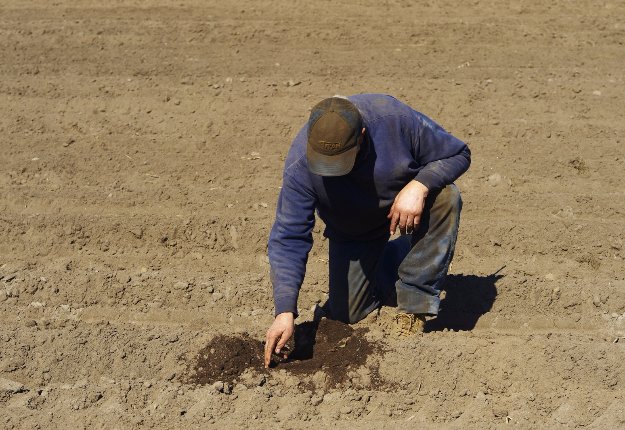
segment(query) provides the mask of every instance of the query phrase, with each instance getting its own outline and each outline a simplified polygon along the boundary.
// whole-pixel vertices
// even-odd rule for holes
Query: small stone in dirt
[[[37,325],[36,321],[34,320],[26,320],[25,322],[25,326],[28,327],[36,327]]]
[[[174,283],[173,288],[177,290],[185,290],[188,288],[189,284],[185,282],[181,281],[177,281],[179,282]]]
[[[93,393],[89,395],[87,400],[92,404],[98,402],[103,396],[101,393],[97,392],[98,393]]]
[[[141,239],[143,234],[143,230],[140,228],[134,228],[129,230],[137,239]]]
[[[74,138],[70,138],[66,141],[67,142],[62,145],[65,147],[67,147],[76,141],[75,140]]]
[[[324,396],[316,395],[318,396],[313,396],[310,401],[311,405],[313,406],[317,406],[324,400],[323,397]]]
[[[215,389],[215,391],[222,392],[224,391],[224,383],[221,381],[216,381],[212,386],[213,389]]]
[[[238,392],[246,391],[247,390],[247,386],[243,385],[245,384],[238,383],[234,388],[235,391]]]
[[[120,283],[128,283],[131,281],[131,277],[129,275],[122,273],[118,273],[116,276],[117,281]]]

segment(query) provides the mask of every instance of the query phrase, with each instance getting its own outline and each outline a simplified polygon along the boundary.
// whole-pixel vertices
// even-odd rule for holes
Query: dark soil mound
[[[244,335],[240,338],[220,335],[214,338],[206,347],[199,351],[196,362],[191,368],[190,381],[201,385],[213,383],[217,381],[228,382],[232,382],[248,368],[253,368],[260,371],[264,370],[263,365],[263,354],[264,348],[263,343]]]
[[[294,334],[294,347],[288,359],[272,363],[272,368],[278,367],[288,370],[292,375],[309,376],[321,370],[327,374],[330,384],[342,383],[348,376],[347,369],[356,369],[366,364],[367,357],[375,351],[375,346],[367,341],[364,336],[368,329],[354,329],[348,325],[338,321],[324,319],[319,322],[305,322],[296,326]],[[264,347],[263,343],[247,336],[238,337],[218,336],[199,352],[195,363],[190,365],[190,382],[204,385],[219,381],[232,383],[247,369],[253,369],[259,373],[267,371],[263,368],[263,357]]]
[[[331,385],[342,382],[348,377],[347,369],[356,369],[366,364],[367,357],[376,350],[374,345],[367,341],[364,336],[368,329],[364,328],[354,330],[348,325],[338,321],[324,319],[319,322],[306,322],[297,326],[295,332],[295,347],[288,360],[279,364],[295,375],[311,375],[321,370],[327,374]]]

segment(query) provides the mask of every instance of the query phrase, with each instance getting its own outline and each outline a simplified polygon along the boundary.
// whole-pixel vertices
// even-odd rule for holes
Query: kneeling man
[[[276,219],[269,238],[269,255],[276,318],[266,334],[265,366],[269,365],[272,352],[279,354],[293,332],[299,291],[304,278],[308,255],[313,243],[312,234],[316,212],[326,225],[324,236],[329,239],[329,313],[331,318],[352,324],[360,321],[390,298],[397,300],[397,312],[390,325],[394,336],[408,336],[423,330],[426,315],[437,315],[440,302],[439,293],[454,253],[462,201],[454,182],[470,166],[470,151],[467,145],[421,113],[387,95],[364,94],[348,97],[336,96],[322,101],[313,107],[309,120],[293,141],[285,163],[282,186],[277,205]],[[389,241],[397,228],[402,232],[399,238]]]

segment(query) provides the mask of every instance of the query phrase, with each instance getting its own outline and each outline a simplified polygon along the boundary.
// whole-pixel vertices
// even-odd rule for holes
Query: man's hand
[[[388,216],[391,219],[390,230],[391,235],[395,234],[396,227],[399,226],[401,235],[409,234],[418,227],[425,203],[425,199],[429,191],[427,187],[420,182],[412,179],[399,193],[395,199]]]
[[[277,315],[272,325],[268,330],[266,335],[265,352],[265,368],[268,368],[271,361],[272,352],[279,355],[288,340],[292,335],[294,331],[294,314],[291,312],[285,312]],[[286,354],[283,358],[287,358]]]

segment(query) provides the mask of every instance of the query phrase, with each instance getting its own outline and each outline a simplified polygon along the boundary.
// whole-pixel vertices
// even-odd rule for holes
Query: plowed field
[[[0,428],[419,428],[625,428],[625,121],[625,6],[624,2],[511,0],[507,2],[427,0],[295,1],[260,0],[92,1],[0,0]],[[234,355],[259,342],[274,318],[266,247],[290,142],[308,118],[309,108],[325,97],[371,92],[390,94],[428,116],[471,146],[473,166],[457,182],[464,201],[460,234],[439,317],[427,321],[425,334],[404,340],[385,338],[383,328],[391,307],[365,319],[333,349],[333,359],[359,356],[337,379],[322,365],[317,372],[292,372],[316,351],[266,370],[254,366],[225,380],[203,384],[190,373],[221,339],[242,338],[244,346],[221,344]],[[314,308],[327,300],[327,244],[318,221],[300,300],[302,332],[310,329]],[[246,356],[236,363],[256,363]]]

